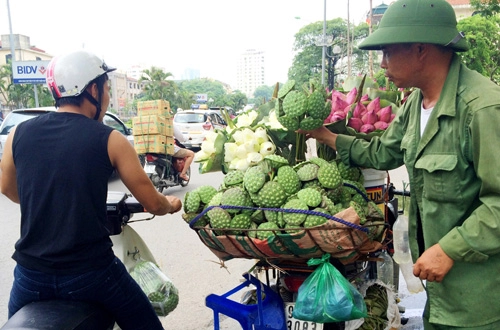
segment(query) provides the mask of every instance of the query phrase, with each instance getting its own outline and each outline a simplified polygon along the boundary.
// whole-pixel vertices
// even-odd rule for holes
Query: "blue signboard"
[[[45,72],[46,74],[46,69],[50,61],[21,61],[19,62],[14,62],[12,66],[13,78],[14,84],[46,84]]]

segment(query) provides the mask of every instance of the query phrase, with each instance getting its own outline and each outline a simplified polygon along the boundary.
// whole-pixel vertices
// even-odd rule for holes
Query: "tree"
[[[323,33],[323,22],[319,21],[303,27],[295,35],[294,51],[297,52],[295,56],[291,67],[288,72],[288,79],[293,79],[300,85],[307,83],[312,79],[320,82],[322,63],[322,47],[315,44],[322,39]],[[347,21],[341,18],[337,18],[326,22],[326,36],[332,38],[332,46],[338,45],[342,51],[337,55],[339,63],[346,63],[342,60],[348,56],[347,27]],[[359,72],[366,71],[368,64],[366,60],[368,53],[355,49],[353,53],[354,71]],[[368,24],[362,23],[351,31],[353,35],[352,41],[357,42],[368,35]],[[337,72],[331,71],[332,74],[346,74],[346,66],[343,65],[338,68]],[[330,52],[327,56],[334,56]]]
[[[221,82],[211,79],[204,78],[200,79],[195,79],[183,81],[179,83],[179,88],[190,95],[192,95],[191,103],[195,103],[195,94],[207,94],[207,98],[212,100],[209,105],[218,106],[227,106],[225,97],[227,93],[223,84]]]
[[[36,103],[34,97],[34,95],[33,86],[36,86],[37,92],[38,101],[38,105],[41,107],[54,105],[54,100],[48,88],[43,86],[42,84],[35,84],[37,85],[31,85],[31,96],[28,100],[27,106],[30,108],[32,107],[36,107]]]
[[[472,9],[473,7],[476,11],[476,12],[485,17],[489,17],[496,16],[499,12],[500,14],[500,5],[499,0],[471,0],[470,2]]]
[[[256,88],[253,95],[254,99],[258,102],[253,102],[255,103],[259,103],[259,101],[264,102],[270,101],[274,91],[274,86],[267,86],[263,85]]]
[[[500,66],[500,20],[497,16],[487,17],[480,15],[476,15],[460,20],[457,25],[458,31],[463,31],[470,46],[469,51],[459,53],[464,63],[471,69],[475,70],[483,75],[488,77],[493,81],[498,84],[500,83],[500,74],[499,70]]]
[[[161,69],[157,67],[153,66],[149,69],[144,70],[142,76],[139,80],[139,84],[144,83],[143,95],[142,100],[154,100],[158,99],[167,100],[173,100],[175,95],[176,88],[177,88],[174,82],[168,78],[174,76],[169,72],[165,72]]]
[[[236,110],[240,110],[244,108],[244,107],[247,103],[247,98],[245,94],[238,90],[237,90],[232,93],[228,95],[227,101],[225,105],[232,108]]]

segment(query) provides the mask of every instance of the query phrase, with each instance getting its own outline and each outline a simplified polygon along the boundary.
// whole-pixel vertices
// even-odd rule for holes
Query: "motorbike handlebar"
[[[147,212],[141,203],[134,197],[130,195],[125,199],[125,203],[126,207],[131,214]]]
[[[147,212],[139,201],[131,195],[123,192],[109,191],[107,198],[107,222],[106,226],[110,232],[110,235],[115,235],[121,233],[122,226],[132,221],[130,221],[133,214]],[[149,220],[153,218],[143,219],[144,220]]]

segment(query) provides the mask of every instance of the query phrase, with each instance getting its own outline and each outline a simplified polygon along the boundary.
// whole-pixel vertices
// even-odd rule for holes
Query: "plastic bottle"
[[[423,291],[424,288],[420,279],[413,275],[413,261],[412,263],[411,259],[409,263],[400,264],[399,266],[405,280],[407,287],[408,291],[411,293],[417,293]]]
[[[395,262],[397,262],[405,280],[409,293],[417,293],[423,290],[423,286],[421,280],[413,275],[413,263],[410,251],[408,229],[408,218],[404,215],[400,214],[393,226],[393,239],[394,251],[393,258]]]
[[[391,257],[384,248],[377,257],[383,259],[382,261],[378,261],[377,264],[377,279],[388,285],[394,285],[394,270],[393,261]]]
[[[395,222],[393,226],[393,238],[394,252],[393,257],[394,261],[400,265],[405,263],[412,262],[411,257],[409,246],[408,225],[408,219],[406,215],[400,214]]]

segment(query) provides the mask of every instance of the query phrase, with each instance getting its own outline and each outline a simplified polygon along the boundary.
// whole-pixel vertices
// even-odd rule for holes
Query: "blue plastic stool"
[[[221,295],[210,294],[206,298],[206,306],[214,310],[214,330],[220,330],[219,319],[219,312],[238,321],[244,330],[286,330],[286,322],[284,310],[284,303],[280,296],[269,287],[250,274],[246,273],[242,276],[247,280],[225,294]],[[247,305],[242,304],[227,298],[238,291],[250,285],[252,284],[256,287],[257,295],[257,304]],[[262,287],[264,290],[264,301],[262,298]]]

